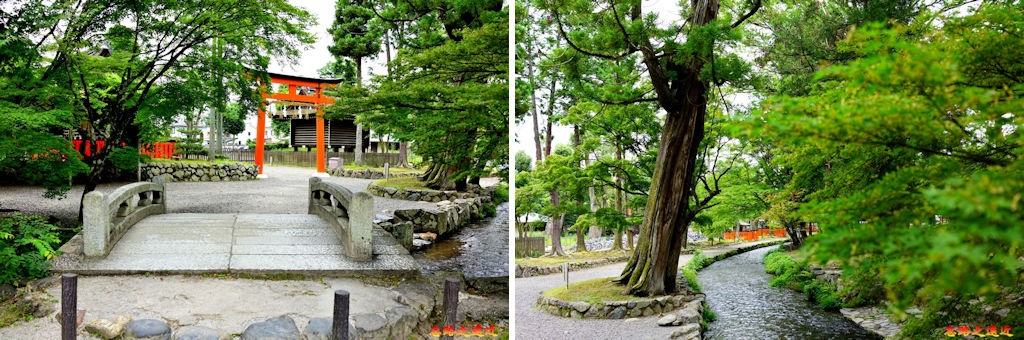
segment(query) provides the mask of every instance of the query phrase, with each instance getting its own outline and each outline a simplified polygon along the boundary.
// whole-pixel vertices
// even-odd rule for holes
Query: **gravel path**
[[[309,178],[316,173],[313,169],[293,167],[276,167],[264,166],[264,178],[252,181],[212,182],[176,182],[168,183],[167,190],[169,213],[276,213],[307,214],[307,194]],[[77,219],[79,200],[82,194],[83,186],[74,186],[65,199],[59,200],[42,198],[43,188],[36,186],[10,186],[0,187],[0,208],[17,210],[17,212],[53,216],[64,219]],[[392,211],[396,209],[434,207],[436,203],[407,201],[375,197],[375,211],[379,213]],[[363,191],[374,180],[336,177],[325,177],[323,180],[340,184],[354,191]],[[97,189],[109,193],[118,187],[129,183],[109,183],[99,185]]]
[[[551,275],[537,276],[526,278],[516,278],[515,285],[516,337],[523,339],[644,339],[667,339],[677,327],[657,327],[658,314],[648,317],[619,320],[591,319],[575,319],[558,317],[539,310],[534,307],[537,299],[542,292],[564,284],[561,273]],[[619,276],[625,266],[626,262],[622,262],[569,272],[570,283],[605,277]],[[739,243],[702,251],[706,256],[713,256],[738,248],[748,246],[757,243]],[[685,264],[693,255],[680,255],[679,264]],[[759,243],[776,241],[775,240],[757,242]]]

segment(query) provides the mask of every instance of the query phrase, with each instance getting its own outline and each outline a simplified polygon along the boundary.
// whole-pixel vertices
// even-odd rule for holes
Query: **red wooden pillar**
[[[322,89],[318,88],[316,93],[317,97],[317,111],[316,118],[317,140],[317,172],[322,173],[326,172],[325,151],[325,141],[324,139],[325,135],[324,130],[325,126],[324,117],[324,113],[320,105],[320,98]]]
[[[266,115],[264,111],[265,102],[261,102],[258,108],[258,120],[256,148],[254,158],[255,163],[258,167],[258,174],[263,174],[264,155],[264,135],[266,123]]]

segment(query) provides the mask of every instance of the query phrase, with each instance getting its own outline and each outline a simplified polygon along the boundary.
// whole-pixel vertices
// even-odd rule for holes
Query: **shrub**
[[[681,271],[686,279],[690,287],[695,291],[700,292],[701,288],[697,280],[696,271],[689,267],[684,267]]]
[[[497,215],[496,214],[496,210],[495,206],[491,205],[482,205],[480,212],[480,218],[484,218]]]
[[[705,267],[713,262],[713,259],[707,257],[702,253],[700,249],[695,249],[694,254],[690,261],[688,262],[687,266],[691,267],[694,271],[699,270]]]
[[[509,201],[509,186],[506,184],[500,184],[494,189],[493,200],[494,204],[498,204]]]
[[[803,292],[809,301],[816,302],[824,309],[834,311],[842,307],[842,300],[835,286],[829,283],[816,280],[806,263],[798,263],[784,253],[774,251],[767,254],[764,259],[765,271],[777,276],[771,280],[770,285],[774,287],[785,287]]]
[[[0,218],[0,284],[7,284],[20,285],[29,280],[45,276],[49,274],[47,270],[49,266],[47,260],[57,255],[53,247],[61,242],[56,227],[45,222],[44,218],[37,216],[25,216],[18,213],[8,217]]]
[[[705,305],[702,312],[703,316],[703,319],[707,322],[713,322],[717,320],[717,315],[715,312],[711,311],[709,307]]]

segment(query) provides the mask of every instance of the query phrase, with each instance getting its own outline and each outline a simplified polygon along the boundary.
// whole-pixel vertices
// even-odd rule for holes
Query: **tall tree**
[[[574,51],[595,58],[618,60],[637,54],[647,73],[654,93],[653,97],[631,98],[627,101],[656,101],[666,114],[660,145],[637,247],[622,274],[616,281],[625,285],[625,292],[637,295],[659,295],[676,291],[676,276],[679,252],[685,241],[688,227],[695,215],[690,206],[694,194],[696,163],[703,137],[706,106],[710,88],[741,79],[748,67],[739,57],[727,51],[727,47],[735,45],[739,37],[739,26],[762,7],[759,0],[741,4],[734,12],[744,14],[734,18],[731,11],[720,11],[720,2],[716,0],[684,2],[682,17],[667,28],[658,27],[649,13],[645,17],[639,1],[610,0],[598,3],[586,1],[569,1],[538,4],[550,12],[560,35]]]
[[[311,17],[308,13],[281,0],[267,1],[237,0],[190,0],[171,2],[115,2],[87,1],[74,4],[64,2],[48,3],[33,1],[14,5],[14,18],[26,13],[40,13],[41,22],[27,27],[19,36],[32,40],[32,48],[52,56],[49,62],[40,65],[40,81],[68,89],[75,106],[73,121],[76,131],[94,151],[96,141],[102,140],[108,146],[84,156],[83,161],[90,167],[83,194],[92,191],[112,163],[108,158],[121,145],[136,146],[147,136],[149,118],[145,110],[171,98],[167,85],[182,82],[193,74],[179,71],[208,67],[215,64],[249,108],[254,109],[259,99],[252,77],[266,78],[267,55],[296,58],[296,43],[309,43],[313,40],[304,30]],[[224,43],[224,55],[213,59],[204,49],[204,45],[218,38]],[[97,54],[104,40],[110,47]]]
[[[380,133],[385,133],[404,141],[415,141],[415,150],[430,166],[423,177],[428,187],[437,188],[454,186],[458,190],[465,190],[469,184],[478,184],[479,177],[488,173],[485,167],[506,164],[508,159],[508,79],[507,12],[499,1],[484,1],[467,4],[455,1],[436,1],[430,6],[412,6],[407,3],[382,3],[377,14],[380,19],[389,22],[406,22],[406,35],[399,35],[398,44],[403,47],[392,64],[392,76],[375,77],[373,85],[361,89],[341,87],[334,94],[339,100],[327,110],[330,115],[355,114]]]
[[[335,21],[328,31],[332,34],[334,44],[328,47],[329,51],[337,57],[347,57],[355,60],[357,85],[363,86],[363,64],[364,58],[373,56],[380,52],[381,40],[383,32],[375,25],[369,22],[374,19],[374,10],[368,7],[373,5],[369,2],[362,0],[338,0],[335,15]],[[357,166],[362,166],[363,132],[362,123],[357,121],[356,130],[355,162]]]

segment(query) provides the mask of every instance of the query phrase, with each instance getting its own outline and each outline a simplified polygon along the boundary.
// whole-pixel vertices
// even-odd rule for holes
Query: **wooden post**
[[[77,274],[68,273],[62,275],[62,279],[61,322],[61,340],[72,340],[76,339],[77,321]]]
[[[565,282],[566,290],[570,289],[569,288],[569,270],[568,263],[563,263],[562,265],[563,277]]]
[[[349,336],[348,332],[349,328],[349,312],[350,292],[343,290],[336,290],[334,297],[334,307],[333,322],[332,326],[333,330],[333,340],[348,340]]]
[[[453,278],[449,278],[445,280],[443,295],[443,310],[445,314],[445,318],[443,326],[447,327],[448,326],[454,327],[456,323],[457,313],[458,296],[460,284],[459,280]],[[443,335],[439,338],[445,340],[450,340],[454,339],[454,335]]]

